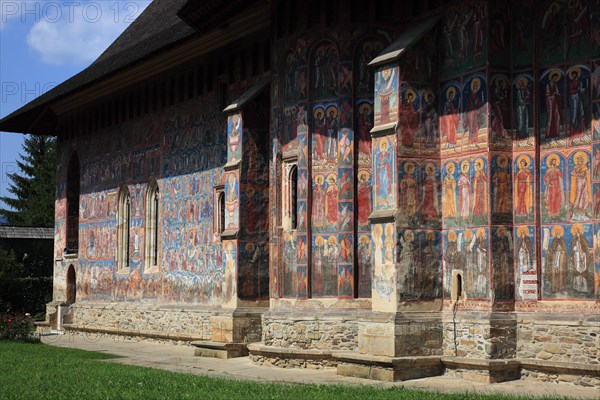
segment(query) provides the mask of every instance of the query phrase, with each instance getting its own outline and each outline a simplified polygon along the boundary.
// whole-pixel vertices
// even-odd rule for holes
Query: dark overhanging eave
[[[436,15],[415,23],[406,31],[403,33],[367,65],[372,66],[370,67],[393,63],[399,59],[408,47],[416,42],[427,33],[432,30],[441,18],[441,15]]]
[[[270,74],[262,79],[245,92],[237,99],[225,108],[222,112],[230,113],[238,111],[244,107],[249,102],[265,90],[269,86],[270,80]]]

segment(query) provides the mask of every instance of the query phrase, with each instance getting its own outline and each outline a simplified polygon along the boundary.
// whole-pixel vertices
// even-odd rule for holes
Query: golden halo
[[[474,162],[473,164],[475,167],[476,170],[479,165],[482,171],[483,170],[485,165],[484,160],[482,158],[477,158]]]
[[[284,241],[286,242],[290,241],[290,233],[286,231],[284,235]]]
[[[427,100],[431,95],[432,99],[432,102],[435,101],[435,96],[434,92],[430,89],[428,89],[423,91],[422,97],[427,101]]]
[[[329,116],[331,112],[333,112],[333,116],[336,117],[337,117],[338,110],[336,106],[329,106],[326,111],[326,116]]]
[[[381,236],[382,232],[382,226],[378,224],[373,227],[373,234],[378,235],[376,236]]]
[[[426,163],[425,166],[425,172],[429,175],[434,174],[436,169],[434,164],[432,163]]]
[[[329,174],[326,179],[329,184],[335,184],[337,180],[337,176],[336,175],[332,173],[333,174]],[[333,180],[333,182],[329,182]]]
[[[502,154],[498,156],[497,162],[498,166],[505,168],[508,164],[508,157],[504,154]]]
[[[327,241],[327,242],[331,244],[332,243],[337,244],[337,238],[334,236],[330,236]]]
[[[414,173],[415,166],[414,163],[410,162],[406,162],[404,165],[404,171],[408,174],[412,173],[408,171],[410,167],[411,169],[411,166]]]
[[[415,239],[414,238],[415,236],[413,231],[411,230],[406,230],[403,235],[404,239],[411,241]]]
[[[522,233],[524,236],[528,236],[529,234],[529,229],[527,228],[528,227],[522,226],[518,228],[517,232],[518,236],[522,236]]]
[[[486,236],[486,230],[485,232],[484,228],[478,228],[477,231],[477,237],[480,238],[485,238]]]
[[[410,88],[405,91],[404,96],[405,99],[408,99],[408,95],[411,94],[412,94],[412,101],[410,101],[410,103],[414,103],[416,101],[417,97],[416,92],[411,88]]]
[[[368,171],[364,171],[364,170],[360,172],[359,171],[358,178],[359,176],[359,180],[365,180],[365,181],[369,179],[370,173]]]
[[[500,237],[505,236],[507,233],[507,231],[505,227],[504,226],[500,226],[497,230],[497,235]]]
[[[359,243],[368,243],[370,239],[369,238],[369,237],[364,235],[359,237]]]
[[[394,224],[388,223],[385,227],[385,231],[386,235],[392,235],[394,231]]]
[[[577,223],[572,226],[571,231],[572,235],[576,235],[578,233],[583,234],[583,227],[581,224]]]
[[[554,226],[551,231],[553,237],[557,236],[559,233],[561,237],[564,233],[564,229],[559,225],[555,226]]]
[[[318,184],[318,185],[322,185],[324,181],[324,176],[321,174],[317,174],[314,178],[314,182]]]
[[[434,239],[435,237],[435,235],[433,231],[426,231],[425,234],[425,238],[428,239]]]
[[[464,236],[466,240],[470,240],[473,236],[473,231],[471,229],[467,229],[466,231],[465,229]]]
[[[578,77],[581,77],[581,68],[578,66],[577,65],[570,67],[567,71],[567,76],[570,78],[573,72],[576,72]]]
[[[503,81],[505,85],[505,87],[508,86],[508,78],[504,75],[498,75],[495,77],[495,81],[497,85],[499,83],[497,82]]]
[[[370,104],[366,103],[359,107],[359,111],[362,115],[364,112],[364,110],[367,110],[369,114],[372,112],[372,106]]]
[[[450,162],[446,164],[445,169],[447,173],[452,175],[454,173],[455,169],[455,164],[452,162]]]
[[[479,91],[479,90],[481,87],[481,82],[480,78],[476,78],[478,77],[472,79],[470,85],[471,91]],[[477,89],[475,89],[475,86],[477,86]]]
[[[530,164],[530,161],[528,157],[524,155],[521,155],[517,160],[517,165],[519,168],[521,164],[524,160],[525,162],[525,168],[528,168]]]
[[[450,94],[452,94],[455,98],[456,94],[456,88],[452,86],[446,90],[446,97],[449,101],[450,97]]]
[[[582,157],[584,161],[584,164],[587,164],[588,160],[588,156],[585,152],[581,151],[577,151],[573,157],[573,160],[575,161],[578,159],[576,158]]]
[[[386,151],[389,145],[387,139],[383,138],[380,142],[379,147],[382,151]]]
[[[549,81],[554,75],[558,75],[558,80],[560,80],[562,76],[562,71],[559,69],[555,68],[555,69],[550,70],[547,76],[548,76]]]
[[[230,242],[227,242],[225,246],[228,251],[230,251],[234,250],[234,246],[233,242],[229,241]]]
[[[317,236],[315,239],[315,243],[319,246],[321,246],[323,244],[323,240],[324,241],[322,236]]]
[[[313,116],[318,119],[319,118],[318,115],[320,113],[323,115],[325,111],[323,108],[319,107],[316,107],[313,112]]]
[[[528,87],[528,79],[523,75],[522,75],[518,77],[516,81],[516,87],[519,88],[524,87]]]
[[[461,169],[462,172],[465,168],[465,166],[467,167],[465,172],[468,172],[470,168],[470,164],[468,160],[464,160],[460,163]]]
[[[451,241],[456,241],[457,237],[456,232],[454,231],[450,231],[448,234],[448,239]]]
[[[549,168],[551,166],[550,162],[553,160],[556,161],[556,166],[557,168],[560,164],[560,157],[556,154],[550,154],[546,159],[546,164]]]
[[[247,245],[246,243],[245,249],[248,251],[254,250],[255,246],[253,243],[248,243]]]

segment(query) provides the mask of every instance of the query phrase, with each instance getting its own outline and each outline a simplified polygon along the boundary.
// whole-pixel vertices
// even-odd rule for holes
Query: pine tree
[[[16,162],[20,171],[7,175],[11,182],[8,190],[13,196],[0,197],[1,201],[10,207],[0,209],[0,215],[7,219],[6,225],[20,226],[54,227],[55,175],[56,142],[54,137],[29,135],[25,140],[23,146],[23,153],[19,155],[21,160]]]

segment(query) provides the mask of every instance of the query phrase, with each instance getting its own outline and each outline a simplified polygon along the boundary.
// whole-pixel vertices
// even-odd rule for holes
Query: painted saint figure
[[[558,85],[561,76],[561,72],[559,70],[555,70],[550,73],[545,89],[546,105],[546,116],[547,120],[546,125],[546,138],[558,138],[561,124],[562,116],[561,112],[562,98]]]
[[[443,116],[441,118],[441,126],[442,132],[446,137],[446,148],[455,148],[457,143],[457,134],[460,116],[458,108],[454,104],[456,93],[456,88],[452,86],[446,90],[446,100],[443,112]]]
[[[592,203],[592,189],[591,185],[590,172],[587,166],[588,157],[586,153],[582,152],[575,153],[575,165],[571,173],[570,199],[571,209],[571,219],[576,220],[581,220],[590,219],[590,207]]]
[[[481,80],[478,78],[473,78],[470,85],[470,92],[467,104],[467,113],[465,121],[465,127],[468,132],[468,143],[471,144],[477,143],[479,129],[480,127],[480,120],[482,116],[481,108],[484,104],[483,95],[480,91]]]
[[[358,175],[358,222],[359,226],[363,226],[368,225],[368,218],[371,212],[372,207],[371,206],[371,186],[369,183],[369,171],[361,171]]]
[[[379,148],[380,152],[377,159],[377,171],[378,177],[377,200],[378,204],[385,206],[391,205],[390,193],[392,188],[392,172],[391,163],[392,163],[389,152],[389,145],[388,140],[384,138],[380,142]]]
[[[529,130],[531,118],[530,110],[531,102],[531,93],[529,87],[529,82],[527,78],[523,76],[517,80],[516,89],[516,102],[515,106],[516,110],[515,116],[517,137],[521,139],[527,138],[529,135]]]
[[[468,221],[471,214],[472,208],[471,185],[471,180],[469,176],[469,172],[470,166],[468,161],[464,160],[461,164],[461,171],[458,182],[459,194],[459,206],[458,211],[460,220],[464,222]]]
[[[549,249],[546,261],[547,265],[546,269],[550,284],[550,289],[553,294],[555,294],[564,289],[566,284],[568,273],[568,257],[566,241],[563,236],[564,232],[562,226],[558,225],[552,228],[552,242]]]
[[[519,157],[518,164],[519,169],[515,176],[515,212],[517,217],[528,217],[530,214],[533,201],[532,189],[533,179],[532,174],[529,169],[529,160],[526,156]]]
[[[457,183],[455,177],[454,179],[455,165],[451,162],[446,165],[446,175],[443,182],[443,200],[442,202],[443,206],[442,210],[442,214],[444,218],[456,218],[456,193]]]
[[[402,103],[401,110],[402,113],[400,127],[401,125],[401,142],[403,147],[408,148],[414,147],[414,141],[418,126],[418,113],[414,110],[414,106],[417,99],[416,92],[410,88],[405,91],[404,96],[405,97]]]
[[[315,184],[313,189],[312,208],[312,223],[315,228],[322,228],[325,223],[325,190],[323,186],[324,182],[324,178],[322,174],[317,174],[314,179]]]
[[[423,124],[424,146],[427,147],[435,147],[438,136],[437,130],[438,124],[438,115],[437,108],[435,102],[435,98],[434,94],[431,90],[427,90],[424,94],[425,100],[425,104],[423,114]]]
[[[380,71],[380,82],[378,82],[378,89],[377,94],[380,99],[380,122],[383,124],[390,122],[390,98],[394,91],[393,83],[394,83],[395,72],[395,68],[386,67]]]
[[[548,156],[546,161],[548,168],[544,176],[544,182],[546,186],[544,195],[547,214],[552,220],[560,217],[561,207],[564,201],[564,175],[561,169],[559,169],[560,161],[559,157],[555,154]]]
[[[593,259],[592,248],[583,233],[583,228],[581,224],[574,224],[571,230],[573,237],[571,244],[571,263],[573,274],[573,289],[580,293],[589,293],[592,288],[588,283],[589,271],[593,264]]]
[[[531,272],[535,270],[535,260],[533,250],[533,245],[529,236],[529,232],[528,227],[519,227],[517,232],[518,236],[516,251],[518,270],[523,273]]]
[[[494,186],[494,194],[493,198],[494,204],[494,212],[505,214],[510,213],[511,209],[510,198],[510,186],[511,180],[510,175],[507,169],[508,165],[508,159],[506,155],[502,154],[497,159],[498,170],[494,174],[493,178]]]
[[[581,69],[575,65],[569,71],[570,82],[568,88],[568,93],[570,116],[569,120],[570,130],[570,137],[581,137],[585,132],[586,126],[585,119],[584,102],[585,88],[581,81]]]
[[[434,164],[428,163],[425,166],[425,172],[426,176],[422,184],[422,199],[421,210],[422,218],[425,222],[430,221],[434,221],[437,219],[439,211],[438,202],[438,183],[435,174],[436,170]]]
[[[404,167],[405,174],[400,183],[400,208],[408,221],[416,214],[418,203],[418,193],[417,182],[414,175],[415,169],[414,163],[410,162],[405,162]]]

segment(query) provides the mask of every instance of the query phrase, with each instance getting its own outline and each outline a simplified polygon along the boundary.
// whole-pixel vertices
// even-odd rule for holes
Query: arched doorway
[[[70,305],[76,302],[76,276],[75,271],[73,265],[70,265],[67,272],[67,289],[66,291],[67,301]]]

